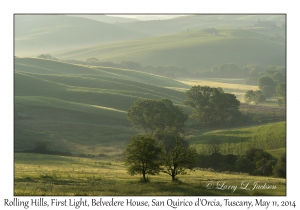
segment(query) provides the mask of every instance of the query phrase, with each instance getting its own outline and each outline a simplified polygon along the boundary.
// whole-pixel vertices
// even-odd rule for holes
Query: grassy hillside
[[[119,69],[100,67],[88,67],[40,59],[26,58],[15,58],[15,74],[14,79],[15,85],[14,89],[15,97],[15,150],[32,149],[36,143],[43,141],[46,142],[51,150],[68,151],[78,154],[83,153],[109,155],[117,156],[123,154],[123,149],[132,135],[136,134],[136,130],[132,130],[129,122],[126,117],[126,112],[135,101],[141,99],[153,99],[168,98],[173,100],[177,104],[181,104],[185,97],[184,92],[176,89],[188,88],[189,86],[174,80],[162,77],[124,69]]]
[[[85,59],[91,57],[95,57],[101,61],[110,61],[114,62],[129,61],[134,61],[139,62],[143,65],[165,65],[183,66],[190,70],[199,70],[210,69],[213,65],[217,65],[225,63],[235,63],[240,66],[250,63],[255,63],[262,67],[269,66],[285,66],[285,42],[274,41],[271,36],[256,32],[242,29],[213,29],[209,28],[195,31],[188,31],[172,35],[145,38],[137,40],[109,43],[111,44],[104,44],[72,50],[67,50],[50,53],[54,56],[63,59],[71,58],[74,59]]]
[[[193,15],[183,16],[167,20],[157,20],[144,22],[140,22],[122,23],[121,25],[128,28],[140,31],[151,34],[156,35],[170,34],[190,30],[195,30],[203,28],[243,28],[253,26],[257,23],[258,19],[262,21],[273,21],[279,25],[285,24],[285,15],[248,15],[244,14],[238,15],[210,15],[207,14],[203,15]],[[271,34],[275,31],[283,31],[281,27],[276,29],[264,29],[263,31]]]
[[[68,49],[107,42],[134,39],[149,36],[149,34],[126,28],[120,26],[85,18],[63,15],[14,15],[15,31],[15,54],[19,56],[37,55],[43,53],[55,50]]]
[[[233,129],[218,130],[208,131],[201,131],[188,138],[189,141],[198,151],[203,153],[207,152],[207,146],[214,140],[220,141],[221,146],[221,153],[226,154],[242,154],[248,149],[252,147],[259,148],[265,150],[274,150],[273,152],[277,152],[276,156],[280,156],[285,150],[286,144],[286,122],[279,122],[277,123],[273,123],[257,126],[252,126],[243,128]],[[275,149],[281,149],[276,151]]]
[[[140,176],[130,176],[127,172],[124,162],[108,161],[107,160],[57,156],[49,155],[16,153],[14,168],[15,172],[14,181],[14,196],[35,196],[39,195],[54,196],[114,196],[118,195],[133,196],[204,196],[217,196],[258,195],[286,195],[286,180],[278,178],[251,176],[244,174],[229,174],[212,172],[199,170],[187,171],[187,175],[177,175],[182,183],[171,183],[171,177],[162,173],[157,176],[150,176],[151,183],[139,183]],[[225,180],[227,185],[234,185],[238,187],[233,193],[231,189],[222,190],[218,189],[207,189],[206,187],[208,182],[215,183]],[[244,190],[240,188],[242,182],[249,182],[249,189],[255,181],[262,185],[265,183],[272,186],[276,186],[275,190],[266,189]],[[150,198],[148,203],[152,204]]]

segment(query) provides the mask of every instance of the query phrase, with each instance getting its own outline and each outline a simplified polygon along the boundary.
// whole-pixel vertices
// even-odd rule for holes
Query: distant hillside
[[[87,15],[68,15],[71,16],[80,17],[90,19],[107,23],[122,23],[135,22],[139,21],[138,19],[130,18],[119,17],[103,15],[104,14],[91,14]]]
[[[15,49],[15,55],[20,56],[33,55],[56,50],[69,49],[102,43],[124,40],[136,39],[149,36],[149,34],[126,28],[116,25],[80,17],[76,17],[64,15],[14,15]]]
[[[86,59],[91,57],[95,57],[101,61],[110,61],[114,62],[129,61],[139,62],[143,65],[162,65],[185,66],[189,71],[209,69],[213,66],[225,63],[234,63],[240,66],[246,65],[250,63],[254,63],[262,67],[273,66],[285,66],[285,42],[280,39],[276,39],[272,36],[265,34],[256,32],[252,30],[240,29],[223,29],[207,28],[202,30],[188,31],[172,35],[168,35],[155,37],[150,37],[137,40],[125,41],[98,45],[72,50],[66,50],[50,54],[54,56],[63,59]]]
[[[131,125],[126,116],[126,112],[135,101],[141,99],[154,99],[167,98],[172,99],[174,103],[181,104],[185,98],[185,92],[177,89],[188,89],[189,86],[168,78],[143,73],[125,69],[118,69],[102,67],[88,67],[59,62],[40,59],[26,58],[15,58],[14,94],[15,98],[14,114],[15,120],[14,134],[15,138],[15,150],[32,149],[37,142],[45,141],[52,150],[67,151],[78,154],[86,152],[96,154],[110,149],[113,141],[116,146],[112,149],[118,154],[122,152],[124,147],[128,142],[130,137],[137,132],[131,129]]]
[[[154,35],[159,35],[176,33],[189,30],[197,30],[205,28],[247,28],[255,25],[258,20],[263,21],[273,21],[276,25],[280,26],[285,25],[285,15],[249,15],[245,14],[233,15],[220,15],[201,14],[197,15],[189,15],[175,18],[167,20],[159,20],[134,22],[126,23],[122,23],[121,25],[128,28],[140,31]],[[277,28],[263,30],[267,33],[272,33],[282,31],[284,34],[284,29],[279,27]]]

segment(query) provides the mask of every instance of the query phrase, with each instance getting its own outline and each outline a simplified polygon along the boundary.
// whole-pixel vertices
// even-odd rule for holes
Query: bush
[[[275,177],[286,178],[286,153],[284,153],[280,158],[279,160],[273,169],[273,173]]]

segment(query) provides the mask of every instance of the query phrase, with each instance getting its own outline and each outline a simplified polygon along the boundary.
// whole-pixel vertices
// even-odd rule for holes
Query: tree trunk
[[[145,172],[143,172],[143,179],[145,183],[146,181]]]
[[[175,176],[176,176],[174,172],[173,171],[171,177],[172,175],[172,182],[175,182]]]

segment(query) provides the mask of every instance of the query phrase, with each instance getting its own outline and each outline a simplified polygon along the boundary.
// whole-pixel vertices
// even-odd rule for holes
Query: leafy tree
[[[286,100],[286,83],[284,82],[279,83],[276,87],[276,93],[278,97],[283,97],[284,100]]]
[[[260,90],[252,91],[254,90],[249,90],[245,92],[244,99],[247,104],[248,103],[254,101],[256,104],[261,103],[266,101],[266,99],[262,91]]]
[[[93,58],[88,58],[86,61],[86,62],[91,63],[95,63],[99,61],[97,58],[91,57]]]
[[[143,100],[135,101],[133,105],[129,109],[127,115],[128,119],[130,120],[133,127],[144,130],[148,135],[153,136],[157,132],[163,132],[166,130],[182,131],[184,124],[187,119],[187,115],[183,113],[182,109],[180,107],[173,105],[172,101],[168,99],[154,100],[150,100],[146,99],[148,100]]]
[[[41,55],[37,56],[39,58],[53,60],[59,60],[57,58],[53,57],[49,54],[39,54]]]
[[[256,91],[255,92],[256,97],[255,100],[256,104],[265,102],[266,100],[266,99],[263,93],[261,92],[263,91],[258,90]]]
[[[272,170],[276,163],[276,161],[274,157],[272,155],[265,151],[261,149],[253,148],[249,148],[246,152],[246,156],[252,163],[255,167],[255,168],[252,173],[254,175],[262,175],[269,176],[273,174]]]
[[[243,172],[251,174],[253,171],[255,167],[251,161],[247,156],[239,156],[236,161],[235,164],[235,170],[239,172]]]
[[[153,175],[158,174],[160,170],[161,160],[161,154],[162,150],[160,146],[158,144],[156,140],[146,136],[140,135],[139,136],[133,137],[131,141],[127,146],[125,152],[125,163],[128,167],[128,171],[130,175],[141,174],[143,175],[143,178],[144,182],[147,182],[146,174],[150,174]]]
[[[273,169],[273,172],[276,177],[286,178],[286,153],[282,154],[279,160]]]
[[[264,93],[265,98],[272,98],[275,94],[275,88],[272,86],[264,86],[262,89],[263,95]]]
[[[163,159],[164,169],[161,171],[171,176],[173,182],[176,181],[176,176],[180,174],[181,175],[185,175],[186,173],[186,169],[191,169],[196,166],[195,165],[198,159],[198,156],[196,151],[194,148],[190,148],[188,142],[178,135],[174,136],[175,135],[169,135],[168,137],[164,139],[163,146]]]
[[[264,76],[268,76],[272,78],[275,82],[275,83],[284,82],[285,82],[285,69],[286,71],[285,67],[279,67],[281,66],[277,67],[279,66],[275,67],[268,67],[265,71]]]
[[[248,103],[256,100],[256,95],[254,91],[253,90],[250,90],[246,91],[246,92],[244,96],[244,99],[246,103]]]
[[[264,76],[260,78],[259,77],[258,83],[259,89],[262,90],[264,86],[266,86],[275,87],[276,85],[275,81],[270,77],[268,76]]]
[[[242,68],[242,70],[247,77],[245,78],[245,82],[246,84],[257,85],[258,78],[259,78],[262,71],[260,67],[258,65],[254,64],[248,64]]]
[[[201,123],[206,124],[231,124],[241,116],[239,109],[240,102],[237,100],[235,95],[227,93],[222,92],[217,88],[211,88],[207,86],[195,86],[186,92],[187,100],[183,103],[193,108],[193,112],[191,116]]]

